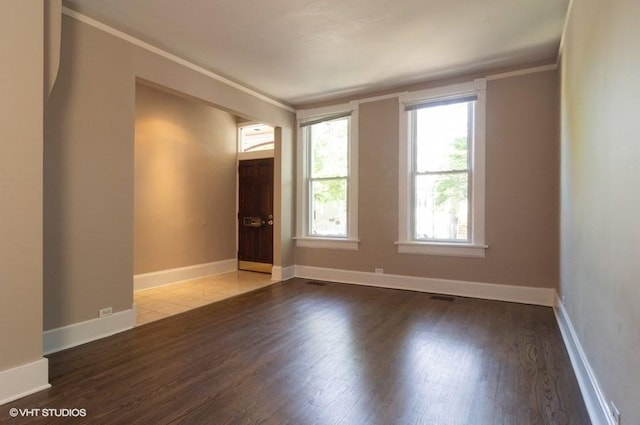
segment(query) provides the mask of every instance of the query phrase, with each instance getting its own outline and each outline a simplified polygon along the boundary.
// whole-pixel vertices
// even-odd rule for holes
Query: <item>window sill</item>
[[[359,248],[359,240],[351,239],[328,238],[310,237],[295,237],[296,245],[297,247],[312,248],[337,249],[342,250],[357,251]]]
[[[398,249],[398,253],[403,254],[428,255],[451,256],[464,257],[485,258],[485,252],[488,246],[483,244],[466,244],[425,242],[405,241],[396,242]]]

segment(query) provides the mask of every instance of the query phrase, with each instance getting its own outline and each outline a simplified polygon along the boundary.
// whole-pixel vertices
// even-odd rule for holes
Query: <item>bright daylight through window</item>
[[[310,153],[308,174],[309,196],[310,207],[309,234],[314,236],[347,237],[347,203],[348,193],[347,189],[348,175],[348,146],[349,116],[310,125],[305,128]]]
[[[413,159],[413,205],[414,211],[413,236],[416,240],[447,241],[469,241],[470,222],[469,217],[469,185],[471,178],[469,162],[469,150],[471,139],[471,128],[475,99],[471,100],[456,100],[449,104],[438,104],[428,105],[411,111],[410,121],[414,152]]]
[[[401,215],[399,249],[400,253],[473,256],[484,256],[484,161],[484,79],[472,83],[416,93],[401,99],[403,132],[401,136],[401,180],[400,195]]]
[[[297,242],[298,246],[346,249],[357,249],[356,230],[356,214],[357,184],[354,170],[357,165],[356,159],[352,153],[357,142],[357,131],[353,130],[357,119],[357,105],[345,105],[348,109],[338,108],[304,111],[299,112],[299,134],[301,142],[299,162],[301,166],[298,177],[299,199],[298,231]]]

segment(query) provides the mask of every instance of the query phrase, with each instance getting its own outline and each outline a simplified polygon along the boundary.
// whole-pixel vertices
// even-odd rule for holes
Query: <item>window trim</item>
[[[485,175],[486,149],[485,144],[486,122],[486,79],[477,79],[470,82],[412,92],[402,93],[399,97],[399,220],[397,248],[400,254],[435,255],[470,257],[485,257],[485,252],[488,247],[485,243]],[[475,95],[477,97],[474,114],[473,131],[474,135],[472,146],[470,147],[471,167],[470,205],[471,209],[471,236],[469,242],[439,241],[420,241],[413,239],[412,230],[413,199],[412,168],[412,141],[410,135],[407,107],[439,101],[444,102]]]
[[[297,184],[296,193],[297,197],[296,222],[296,234],[294,238],[297,247],[334,249],[347,250],[359,250],[358,229],[358,101],[353,101],[345,104],[297,111],[297,138],[298,142],[297,157]],[[348,148],[348,164],[349,170],[347,178],[347,233],[346,237],[313,236],[308,233],[309,225],[309,191],[307,182],[309,163],[309,143],[306,136],[305,128],[301,124],[327,119],[351,112],[349,125]]]

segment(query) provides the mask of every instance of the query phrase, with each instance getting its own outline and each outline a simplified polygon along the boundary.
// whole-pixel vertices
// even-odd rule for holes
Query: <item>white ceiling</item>
[[[451,75],[555,60],[569,0],[194,0],[67,0],[66,6],[260,92],[292,105],[297,105],[349,95],[364,94]]]

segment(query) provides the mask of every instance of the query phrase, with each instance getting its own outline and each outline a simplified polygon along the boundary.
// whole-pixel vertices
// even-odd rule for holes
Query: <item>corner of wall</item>
[[[48,358],[42,358],[33,362],[22,365],[9,369],[0,371],[0,405],[2,405],[18,399],[46,389],[52,387],[48,382]]]

